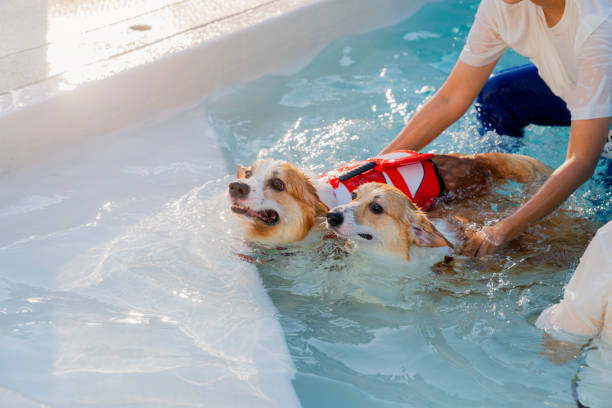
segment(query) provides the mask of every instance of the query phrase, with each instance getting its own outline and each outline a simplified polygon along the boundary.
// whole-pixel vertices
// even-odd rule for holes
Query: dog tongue
[[[261,219],[265,222],[269,222],[268,223],[276,221],[277,217],[276,213],[273,211],[268,210],[256,211],[249,209],[248,214],[248,215],[252,217],[256,217]]]

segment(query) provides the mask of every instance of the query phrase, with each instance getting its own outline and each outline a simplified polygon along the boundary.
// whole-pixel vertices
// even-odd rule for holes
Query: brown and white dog
[[[377,183],[369,183],[361,186],[355,191],[353,200],[348,204],[333,208],[326,215],[328,227],[339,236],[357,242],[366,243],[369,247],[378,249],[409,261],[416,247],[447,247],[449,253],[454,246],[432,223],[425,213],[418,208],[408,197],[395,187],[387,184]]]
[[[272,246],[285,245],[303,240],[313,229],[322,229],[327,211],[336,204],[328,191],[327,201],[323,183],[317,183],[317,180],[308,176],[289,163],[281,161],[265,159],[258,160],[248,167],[237,166],[237,180],[229,184],[229,194],[231,202],[231,210],[242,217],[246,222],[246,240]]]
[[[333,188],[320,177],[308,176],[289,163],[275,160],[258,160],[248,167],[238,166],[236,180],[229,184],[229,195],[231,202],[231,210],[246,220],[246,239],[266,245],[285,245],[303,240],[313,230],[324,230],[327,212],[340,204]],[[486,196],[495,184],[508,180],[526,183],[537,179],[550,173],[550,169],[538,160],[525,156],[500,153],[486,153],[471,155],[447,154],[433,156],[431,160],[436,166],[445,187],[445,193],[436,200],[438,204]]]

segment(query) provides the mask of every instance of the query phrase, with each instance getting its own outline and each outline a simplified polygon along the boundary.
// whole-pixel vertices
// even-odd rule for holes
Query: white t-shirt
[[[612,220],[599,230],[588,246],[568,284],[565,289],[564,296],[560,303],[552,306],[543,311],[536,322],[536,326],[544,330],[560,340],[583,342],[590,338],[598,337],[612,347]]]
[[[500,0],[482,0],[460,58],[462,62],[472,66],[482,66],[496,61],[507,48],[511,48],[521,55],[528,57],[538,69],[540,75],[553,92],[565,101],[571,113],[572,120],[592,119],[612,116],[612,0],[566,0],[564,13],[560,21],[554,27],[548,28],[542,8],[527,0],[514,4],[508,4]]]

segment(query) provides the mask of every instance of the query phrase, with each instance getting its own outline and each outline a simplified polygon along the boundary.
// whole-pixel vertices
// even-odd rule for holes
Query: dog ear
[[[418,222],[413,224],[411,227],[415,237],[415,245],[423,247],[436,247],[447,246],[453,249],[453,246],[434,226],[422,213]]]
[[[429,231],[423,230],[417,227],[413,227],[413,231],[415,235],[415,245],[423,247],[437,247],[446,246],[453,247],[437,230]]]
[[[293,166],[287,163],[285,166],[285,176],[287,180],[287,188],[290,194],[307,204],[308,207],[314,209],[317,216],[326,214],[328,210],[324,203],[321,201],[315,186],[310,178],[302,172]]]
[[[414,237],[413,241],[414,245],[422,247],[434,247],[447,246],[453,249],[453,246],[434,226],[423,212],[409,199],[402,194],[402,199],[405,205],[404,209],[402,212],[403,222],[409,226],[409,237]]]
[[[307,188],[311,196],[314,200],[315,213],[318,217],[322,215],[325,216],[329,210],[327,206],[322,202],[319,196],[315,186],[310,177],[306,176],[306,181],[307,179],[308,184]]]
[[[237,167],[236,176],[238,179],[243,178],[245,177],[246,171],[248,169],[240,164],[238,164]]]

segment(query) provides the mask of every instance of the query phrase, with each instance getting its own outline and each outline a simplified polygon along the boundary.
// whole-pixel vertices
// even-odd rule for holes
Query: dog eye
[[[246,178],[250,178],[252,175],[252,170],[246,170],[244,174],[245,179]]]
[[[351,199],[354,200],[357,198],[357,194],[356,191],[353,191],[351,194]]]
[[[381,205],[375,202],[372,202],[369,206],[370,211],[375,214],[380,214],[384,211]]]
[[[285,188],[285,184],[281,179],[277,178],[272,178],[271,180],[270,178],[269,184],[274,190],[279,191],[279,192],[284,190]]]

